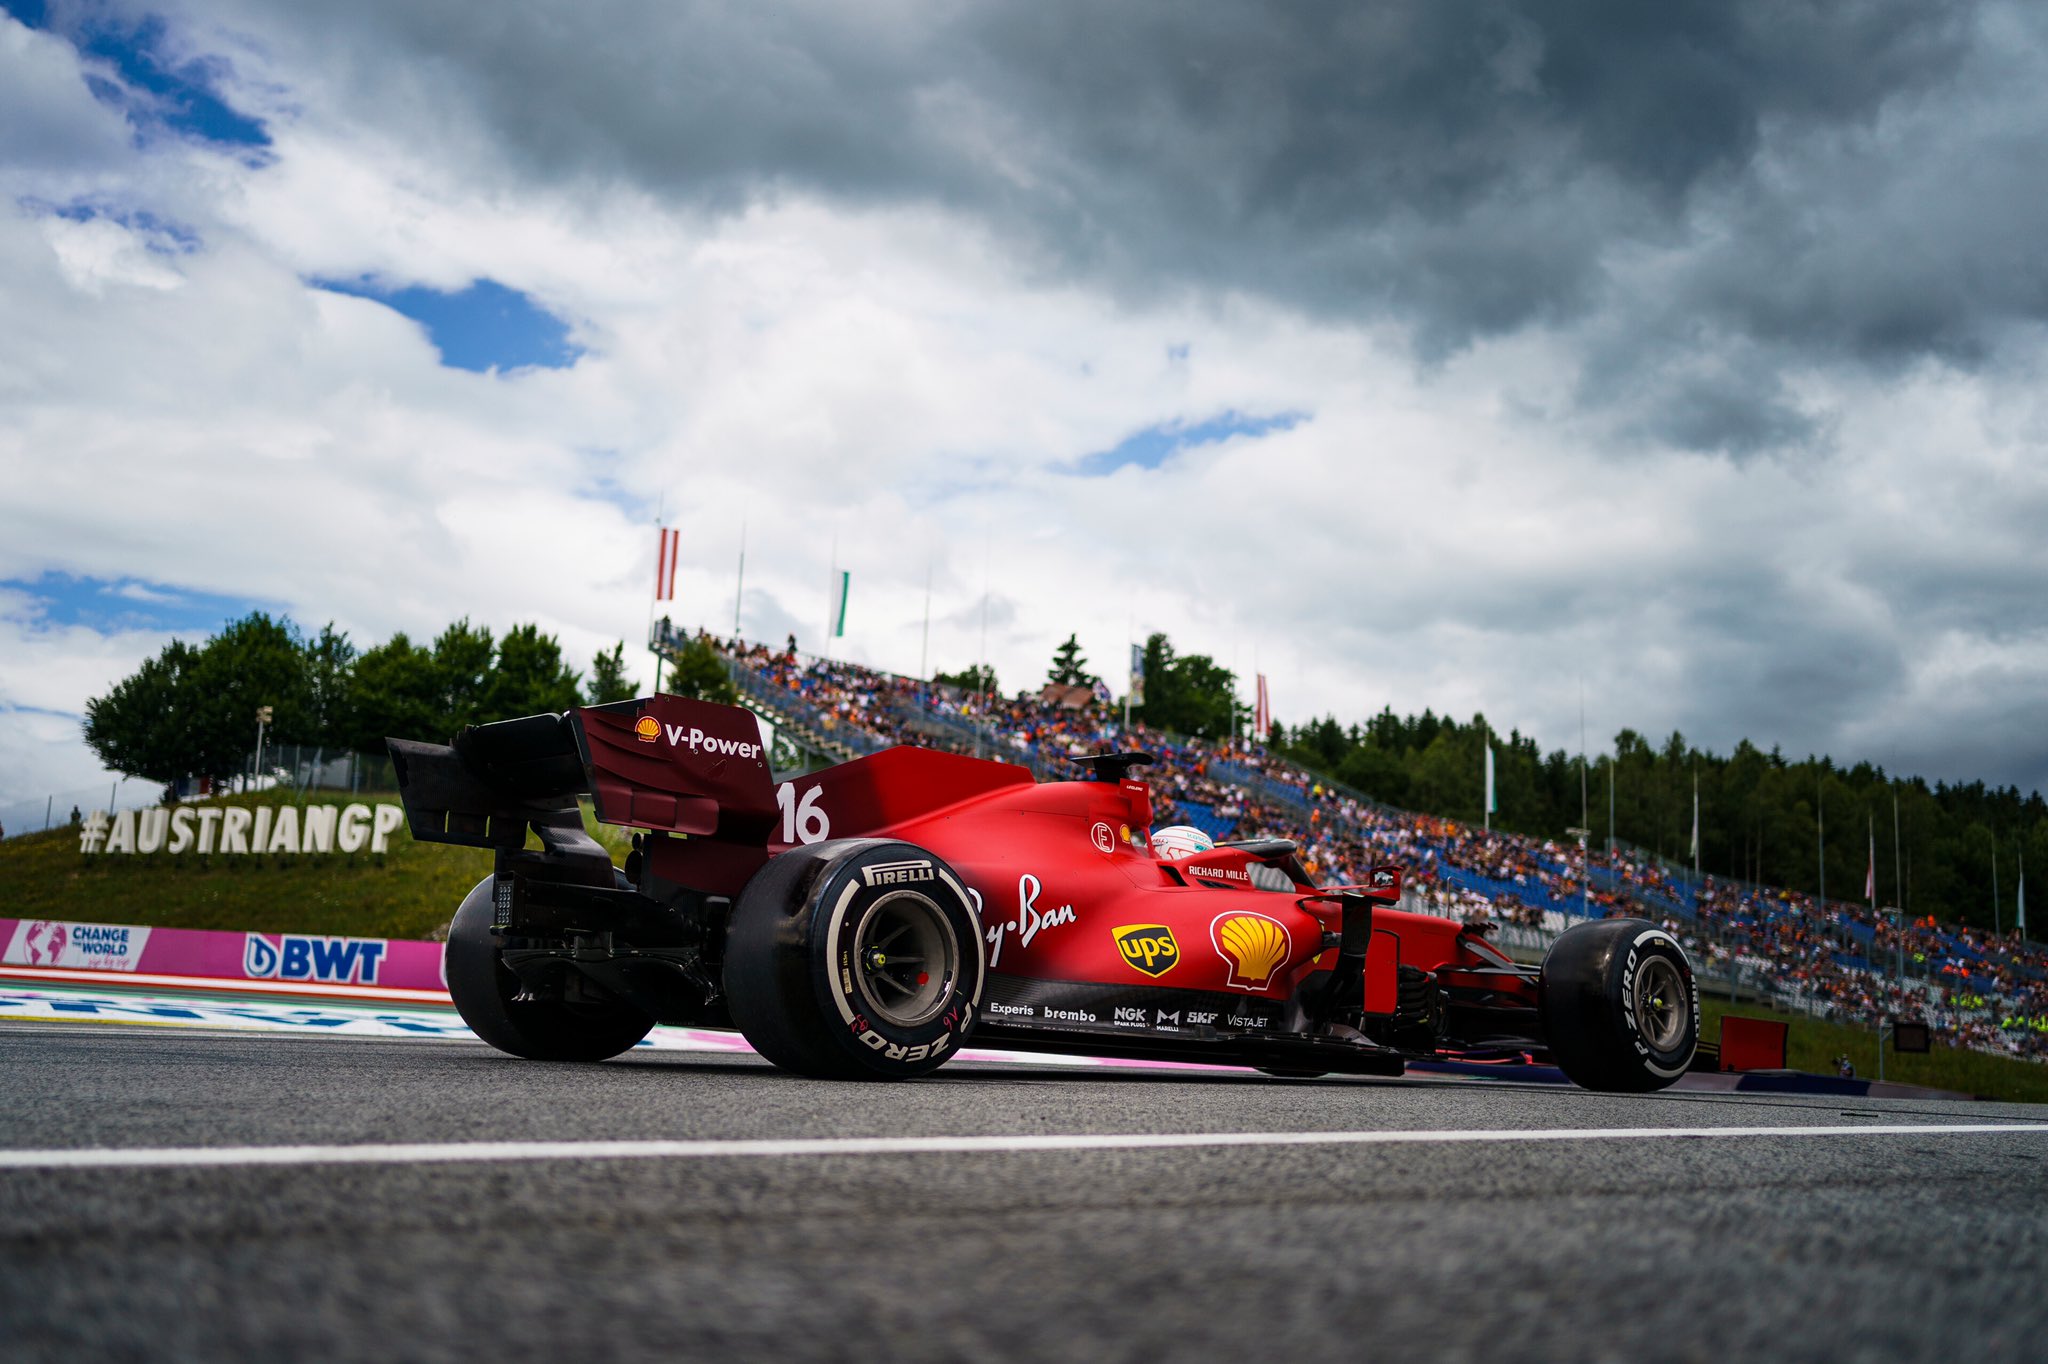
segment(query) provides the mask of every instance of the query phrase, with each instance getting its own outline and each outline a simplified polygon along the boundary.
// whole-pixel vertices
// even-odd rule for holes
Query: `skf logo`
[[[1279,967],[1291,953],[1291,936],[1283,924],[1267,916],[1253,913],[1237,913],[1220,916],[1212,921],[1211,934],[1214,946],[1230,965],[1228,986],[1246,990],[1258,990],[1266,987]]]
[[[1114,928],[1113,936],[1127,965],[1145,975],[1156,978],[1171,969],[1180,959],[1180,949],[1170,929],[1162,925],[1134,925]]]
[[[643,715],[635,725],[634,731],[639,741],[645,743],[654,743],[659,740],[661,733],[661,725],[651,716]]]

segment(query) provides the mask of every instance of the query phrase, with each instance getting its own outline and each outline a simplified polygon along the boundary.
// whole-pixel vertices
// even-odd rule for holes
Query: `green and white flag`
[[[850,587],[850,571],[842,570],[839,575],[833,633],[834,637],[843,637],[845,633],[847,603]]]

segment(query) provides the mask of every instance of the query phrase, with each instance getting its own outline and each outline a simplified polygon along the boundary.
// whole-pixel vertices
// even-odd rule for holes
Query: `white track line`
[[[0,1170],[229,1167],[352,1164],[418,1164],[569,1160],[801,1157],[1339,1145],[1360,1146],[1684,1139],[1843,1137],[1847,1136],[2048,1133],[2048,1123],[1964,1123],[1733,1127],[1245,1133],[1005,1135],[810,1139],[662,1140],[571,1142],[500,1142],[196,1148],[152,1148],[0,1151]]]

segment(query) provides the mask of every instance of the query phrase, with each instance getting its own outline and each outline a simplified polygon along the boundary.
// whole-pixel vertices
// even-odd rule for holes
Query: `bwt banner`
[[[49,921],[0,919],[0,940],[7,944],[0,965],[38,969],[106,971],[211,978],[380,987],[405,990],[445,991],[441,944],[435,942],[319,935],[156,928]]]
[[[249,933],[244,936],[243,974],[252,979],[378,985],[378,971],[387,949],[386,941],[302,935],[275,935]]]
[[[404,811],[397,803],[343,805],[209,806],[185,806],[122,811],[112,817],[98,809],[85,818],[79,834],[82,854],[150,854],[159,852],[239,855],[277,853],[293,854],[387,852],[390,836],[404,825]]]

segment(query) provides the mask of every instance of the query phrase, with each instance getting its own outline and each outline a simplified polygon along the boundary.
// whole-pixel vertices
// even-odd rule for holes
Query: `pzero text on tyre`
[[[500,939],[492,932],[494,878],[487,877],[466,896],[453,919],[444,952],[444,973],[451,996],[464,1022],[484,1041],[502,1051],[528,1059],[559,1061],[596,1061],[622,1053],[645,1038],[655,1019],[623,1001],[591,1002],[517,998],[521,991],[519,979],[502,963]]]
[[[1588,1089],[1616,1092],[1648,1092],[1669,1086],[1690,1067],[1699,1034],[1699,991],[1689,962],[1677,941],[1662,929],[1642,919],[1614,919],[1575,926],[1557,938],[1541,967],[1540,995],[1545,1034],[1554,1060],[1570,1079]]]
[[[724,985],[731,1017],[757,1052],[779,1067],[810,1076],[834,1078],[910,1078],[930,1072],[952,1056],[977,1017],[983,978],[979,919],[962,882],[943,861],[915,845],[886,839],[834,840],[787,850],[750,879],[734,906],[725,948]]]

